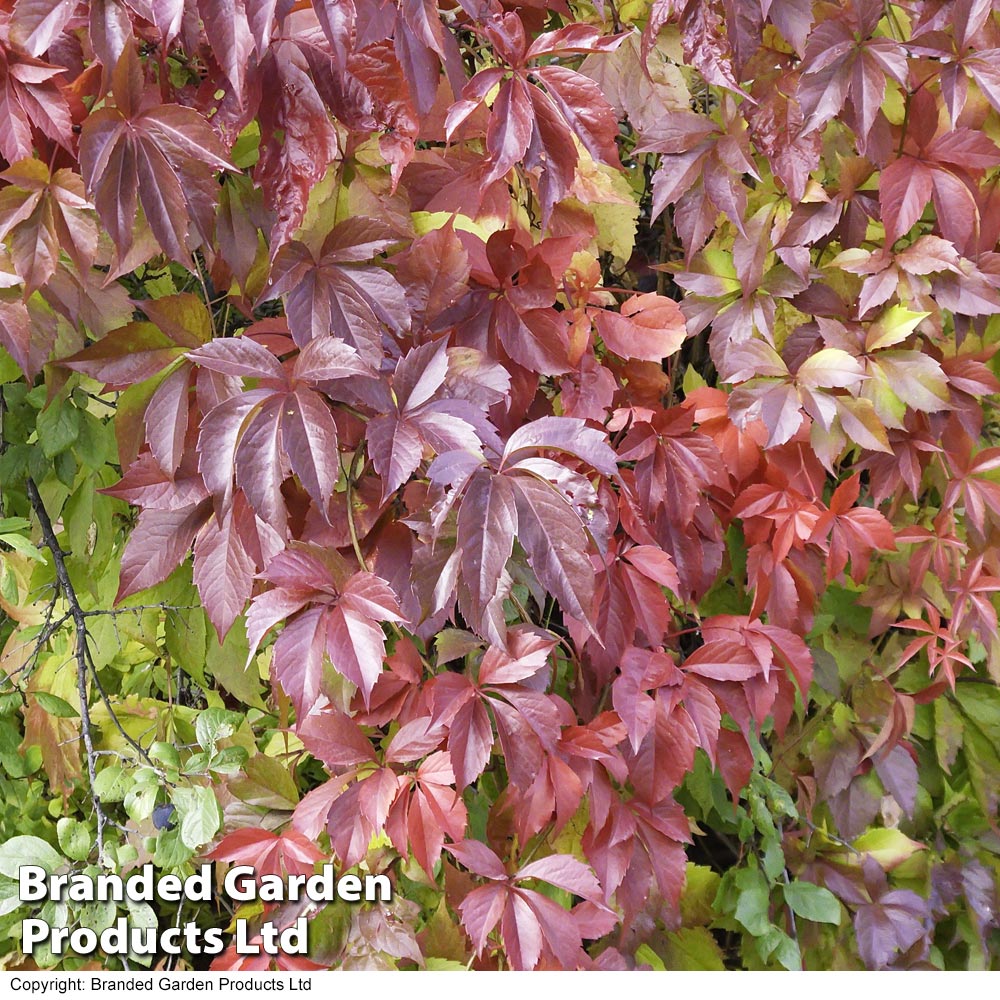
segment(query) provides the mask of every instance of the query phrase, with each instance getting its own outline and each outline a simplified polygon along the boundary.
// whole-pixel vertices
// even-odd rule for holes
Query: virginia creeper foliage
[[[0,666],[0,942],[15,965],[22,910],[8,887],[19,862],[189,872],[200,859],[255,865],[260,874],[307,874],[319,862],[391,876],[393,902],[310,910],[310,958],[282,957],[278,968],[990,968],[999,946],[1000,632],[1000,381],[1000,3],[995,0],[556,0],[8,0],[0,5]],[[109,927],[114,905],[42,916]],[[129,910],[133,922],[180,919],[166,904]],[[225,953],[215,968],[266,968],[272,960]],[[37,954],[36,963],[77,969],[91,959]],[[226,927],[231,916],[208,908],[183,918]]]

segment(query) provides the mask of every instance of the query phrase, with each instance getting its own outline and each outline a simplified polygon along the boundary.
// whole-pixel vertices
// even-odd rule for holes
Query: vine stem
[[[359,462],[364,454],[364,441],[354,453],[350,467],[346,473],[346,501],[348,526],[353,549],[362,571],[371,572],[362,550],[354,519],[353,501],[354,497],[354,485],[359,469]]]
[[[785,905],[789,922],[790,936],[798,946],[799,942],[796,917],[791,905],[786,901]],[[787,866],[783,870],[783,881],[786,886],[791,882]],[[800,950],[800,969],[801,967],[801,952]]]
[[[39,521],[44,544],[52,552],[58,584],[69,606],[69,616],[73,621],[76,639],[75,656],[77,667],[77,686],[80,702],[81,732],[84,745],[91,797],[97,822],[96,843],[99,864],[103,862],[104,848],[104,830],[108,820],[99,796],[95,790],[96,775],[92,725],[89,706],[88,661],[86,614],[80,604],[69,576],[65,561],[65,554],[59,544],[50,518],[33,479],[29,476],[26,480],[26,490],[29,501]]]
[[[615,33],[621,32],[622,27],[617,6],[614,0],[609,0],[610,11],[612,15],[613,29]]]

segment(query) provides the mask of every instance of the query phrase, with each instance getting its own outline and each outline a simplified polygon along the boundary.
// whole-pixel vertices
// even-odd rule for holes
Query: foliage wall
[[[1000,757],[1000,459],[995,352],[1000,341],[1000,4],[986,0],[594,0],[9,0],[0,5],[0,484],[0,944],[8,967],[20,963],[16,865],[31,859],[53,870],[190,872],[204,857],[279,874],[311,871],[317,861],[392,878],[392,904],[310,909],[311,956],[278,965],[359,968],[986,968],[997,963]],[[295,907],[230,909],[132,905],[130,922],[228,927],[234,916],[292,922]],[[53,923],[107,927],[125,907],[47,903]],[[40,952],[34,962],[73,969],[95,960]],[[215,967],[254,967],[228,951]]]

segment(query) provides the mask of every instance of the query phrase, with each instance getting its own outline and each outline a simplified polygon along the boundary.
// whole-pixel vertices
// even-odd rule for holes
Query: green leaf
[[[120,766],[111,765],[100,771],[96,776],[93,787],[94,792],[102,802],[121,802],[132,784],[132,778]]]
[[[244,747],[228,747],[216,753],[208,763],[208,769],[219,774],[237,774],[248,760],[248,753]]]
[[[650,945],[644,943],[635,951],[635,958],[637,963],[650,966],[655,971],[667,971],[663,961],[653,950]]]
[[[710,931],[706,927],[682,928],[682,930],[666,934],[667,946],[663,964],[671,970],[686,971],[724,971],[723,955]]]
[[[958,710],[948,698],[936,698],[932,704],[934,716],[934,744],[938,762],[946,773],[950,773],[963,744],[964,728],[962,718]]]
[[[836,897],[826,888],[804,881],[793,881],[782,888],[785,900],[794,913],[798,916],[811,921],[838,925],[841,921],[841,906]]]
[[[467,971],[467,967],[464,963],[449,959],[430,957],[425,960],[425,969],[429,971]]]
[[[17,552],[35,561],[44,562],[44,557],[37,547],[21,535],[13,533],[0,534],[0,542],[4,543]]]
[[[288,767],[274,758],[258,754],[248,760],[245,769],[245,776],[232,779],[228,784],[230,791],[243,801],[260,808],[287,810],[293,809],[299,800],[299,794],[293,777]]]
[[[207,687],[205,673],[207,629],[205,612],[200,607],[173,612],[167,616],[164,631],[166,648],[172,659],[176,663],[203,688]]]
[[[870,327],[866,339],[866,351],[869,352],[902,342],[912,333],[922,320],[929,316],[930,312],[913,312],[901,305],[894,305],[884,311]]]
[[[925,849],[923,845],[909,838],[896,828],[878,828],[867,831],[853,843],[858,852],[870,854],[884,868],[888,869],[896,867],[916,852]]]
[[[775,835],[764,839],[765,848],[762,859],[762,866],[765,874],[772,883],[776,882],[784,870],[785,866],[785,858],[780,837]]]
[[[45,457],[51,460],[68,449],[76,441],[79,434],[79,411],[66,399],[58,398],[38,414],[36,425],[39,444]]]
[[[19,593],[16,577],[13,571],[4,561],[0,561],[0,596],[9,603],[13,605],[17,604],[19,600]]]
[[[200,746],[214,755],[217,742],[233,735],[243,720],[243,716],[237,713],[217,708],[209,708],[200,713],[195,724],[196,737]]]
[[[256,660],[248,662],[249,649],[244,619],[240,616],[220,646],[213,629],[208,629],[205,664],[218,685],[245,705],[261,709],[265,707],[261,694],[261,680]]]
[[[159,788],[154,785],[138,785],[130,790],[126,795],[123,802],[123,807],[131,819],[137,824],[150,817],[155,806]]]
[[[179,754],[175,746],[171,743],[157,741],[151,745],[148,752],[151,758],[160,762],[171,768],[179,769],[181,764]]]
[[[763,936],[757,939],[757,948],[761,958],[766,961],[772,957],[787,970],[796,971],[802,969],[800,949],[796,941],[778,927],[772,925]]]
[[[769,913],[769,900],[770,892],[768,883],[763,873],[754,868],[740,870],[736,877],[736,884],[738,891],[738,898],[734,916],[750,934],[756,936],[764,935],[771,924]]]
[[[110,901],[93,901],[82,906],[79,911],[79,919],[81,924],[91,929],[98,934],[113,925],[117,914],[117,905]]]
[[[17,909],[22,905],[20,898],[18,884],[12,880],[8,879],[0,879],[0,917],[12,912]]]
[[[75,718],[79,716],[78,710],[65,700],[48,692],[37,691],[33,696],[46,713],[58,718]]]
[[[26,865],[39,865],[51,874],[64,863],[63,857],[47,842],[36,836],[20,835],[12,838],[0,845],[0,874],[17,880],[19,867]]]
[[[0,347],[0,384],[4,384],[17,381],[22,374],[17,364],[6,350]]]
[[[219,829],[221,824],[221,816],[218,803],[212,788],[203,786],[174,789],[172,801],[180,817],[179,835],[182,843],[187,847],[196,850],[211,840]]]
[[[255,121],[249,124],[238,137],[232,148],[230,156],[234,164],[241,169],[245,169],[256,164],[259,158],[260,135],[259,124]]]
[[[714,916],[713,901],[719,889],[720,876],[709,867],[688,862],[686,868],[684,891],[680,903],[681,916],[685,926],[691,926],[710,923]]]
[[[1000,747],[1000,689],[983,684],[956,685],[955,696],[964,714],[974,722],[995,747]]]
[[[86,825],[70,817],[63,817],[58,820],[57,827],[57,836],[60,847],[67,857],[77,861],[83,861],[88,858],[95,842],[95,835]]]

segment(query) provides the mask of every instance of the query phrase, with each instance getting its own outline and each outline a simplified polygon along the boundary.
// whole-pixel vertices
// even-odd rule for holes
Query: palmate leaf
[[[605,434],[574,418],[547,417],[522,426],[509,437],[502,458],[503,473],[497,474],[480,467],[468,476],[458,515],[458,539],[462,584],[459,590],[460,606],[472,625],[493,642],[502,646],[506,640],[487,611],[499,591],[504,568],[513,551],[513,540],[517,537],[539,582],[558,600],[565,612],[592,628],[594,573],[587,552],[591,523],[600,535],[596,496],[588,483],[557,462],[528,458],[525,453],[542,449],[565,452],[610,475],[616,467],[613,451],[608,447]],[[583,490],[576,498],[572,490]]]
[[[554,855],[528,864],[509,877],[498,857],[485,844],[468,840],[448,847],[449,852],[474,873],[491,880],[492,884],[475,889],[467,895],[459,907],[463,923],[477,952],[482,952],[490,934],[499,923],[503,940],[515,969],[528,970],[536,967],[543,953],[553,956],[561,968],[572,968],[578,964],[582,938],[589,935],[574,915],[537,891],[519,884],[524,880],[539,879],[583,898],[593,909],[589,915],[595,927],[600,923],[593,917],[608,912],[602,900],[599,884],[588,867],[577,859],[566,855]]]
[[[439,454],[462,450],[477,458],[482,457],[482,445],[476,426],[483,426],[481,416],[469,402],[446,397],[444,385],[449,371],[449,358],[444,341],[427,343],[411,351],[398,362],[392,384],[393,405],[390,412],[376,417],[368,423],[366,431],[367,446],[375,469],[383,479],[383,498],[394,492],[413,474],[427,450]]]
[[[505,566],[512,553],[514,537],[517,529],[517,516],[513,486],[507,477],[493,476],[485,469],[471,477],[459,511],[458,526],[458,542],[461,552],[461,573],[465,586],[459,591],[459,600],[464,614],[471,623],[488,628],[489,619],[485,617],[486,608],[495,595]]]
[[[386,644],[381,622],[403,622],[396,596],[385,581],[368,572],[350,573],[341,558],[302,545],[281,553],[271,560],[262,576],[276,587],[253,600],[246,619],[252,654],[269,628],[303,608],[282,631],[274,647],[274,674],[303,715],[316,702],[321,690],[324,653],[337,671],[360,689],[366,705],[383,666]],[[299,573],[303,567],[310,575],[304,578]]]
[[[448,139],[483,103],[495,86],[500,86],[492,105],[486,136],[489,167],[486,177],[487,183],[502,178],[520,161],[541,171],[542,216],[547,219],[555,202],[566,196],[578,158],[574,137],[584,146],[595,160],[616,166],[619,162],[616,144],[617,126],[614,113],[595,81],[574,70],[549,62],[549,58],[560,53],[614,51],[625,36],[602,38],[596,30],[577,23],[540,36],[528,47],[522,23],[516,13],[492,14],[483,29],[514,73],[506,78],[502,70],[492,67],[481,71],[466,84],[459,101],[450,107],[445,125]],[[533,61],[545,58],[545,66],[530,65]]]
[[[220,637],[225,636],[243,610],[251,593],[257,569],[256,562],[248,550],[248,541],[256,538],[256,528],[253,523],[253,514],[239,495],[236,502],[220,519],[211,518],[200,533],[194,545],[194,581],[207,612]]]
[[[466,806],[453,786],[455,780],[447,755],[443,753],[434,753],[421,763],[412,777],[401,781],[401,789],[386,818],[386,830],[393,844],[401,853],[409,850],[427,873],[431,876],[441,856],[446,835],[455,840],[462,836],[467,822]]]
[[[0,191],[0,237],[9,240],[12,251],[12,262],[29,293],[44,284],[53,274],[59,262],[60,249],[64,249],[81,272],[86,272],[93,263],[97,247],[98,233],[92,206],[86,198],[81,177],[65,167],[50,175],[46,166],[37,160],[25,160],[13,165],[1,175],[11,185]]]
[[[136,51],[128,45],[114,71],[113,92],[117,106],[101,108],[88,117],[80,138],[80,161],[85,182],[92,195],[99,216],[113,238],[120,261],[126,257],[133,244],[137,203],[141,205],[147,221],[161,248],[177,261],[186,262],[192,248],[188,238],[188,226],[194,224],[195,244],[210,237],[218,189],[205,167],[213,171],[232,169],[221,142],[204,119],[192,109],[169,104],[156,104],[147,93]]]
[[[37,374],[43,361],[33,356],[30,317],[27,309],[19,296],[11,296],[1,295],[0,300],[0,345],[9,353],[20,369],[30,376]]]
[[[359,218],[345,221],[333,229],[324,242],[317,258],[304,245],[292,242],[282,247],[274,262],[266,298],[285,296],[290,329],[297,344],[304,347],[309,341],[332,333],[353,345],[363,356],[373,360],[381,354],[381,325],[399,333],[409,327],[409,314],[403,289],[388,271],[371,263],[372,258],[398,242],[398,235],[387,225],[376,220]]]
[[[209,859],[251,865],[258,877],[273,875],[281,877],[294,874],[312,875],[316,861],[322,860],[322,854],[316,845],[294,830],[288,830],[279,835],[253,826],[234,831],[223,838],[205,857]]]
[[[510,768],[511,781],[520,789],[527,790],[532,784],[555,745],[559,732],[559,701],[536,690],[533,679],[544,674],[554,641],[546,635],[522,629],[513,629],[507,638],[510,653],[495,645],[485,653],[480,667],[478,683],[468,676],[451,673],[437,677],[431,688],[432,723],[447,728],[447,747],[458,788],[475,781],[486,767],[493,744],[493,717],[501,746],[508,757],[515,746],[519,748]]]
[[[10,24],[10,39],[30,55],[37,58],[43,55],[64,30],[73,16],[76,8],[74,0],[19,0],[14,6]]]
[[[586,552],[588,545],[586,533],[580,518],[551,485],[526,476],[513,476],[514,501],[517,514],[518,538],[539,581],[558,601],[566,613],[578,619],[591,622],[594,587],[594,571]]]
[[[57,82],[57,78],[63,73],[63,68],[48,63],[0,43],[0,153],[9,165],[33,155],[35,130],[68,150],[73,148],[72,120],[68,103]]]
[[[313,387],[353,377],[369,378],[371,372],[355,350],[341,340],[328,336],[309,342],[286,369],[271,352],[251,337],[212,341],[187,356],[201,367],[232,378],[256,378],[259,388],[229,395],[206,413],[200,428],[201,471],[207,486],[225,507],[235,482],[244,492],[259,516],[281,534],[284,530],[286,510],[280,489],[290,470],[298,476],[305,489],[321,507],[328,503],[340,473],[337,427],[325,395]]]
[[[235,93],[237,99],[242,100],[249,58],[254,48],[254,40],[243,0],[200,0],[198,6],[205,32],[214,53]]]

